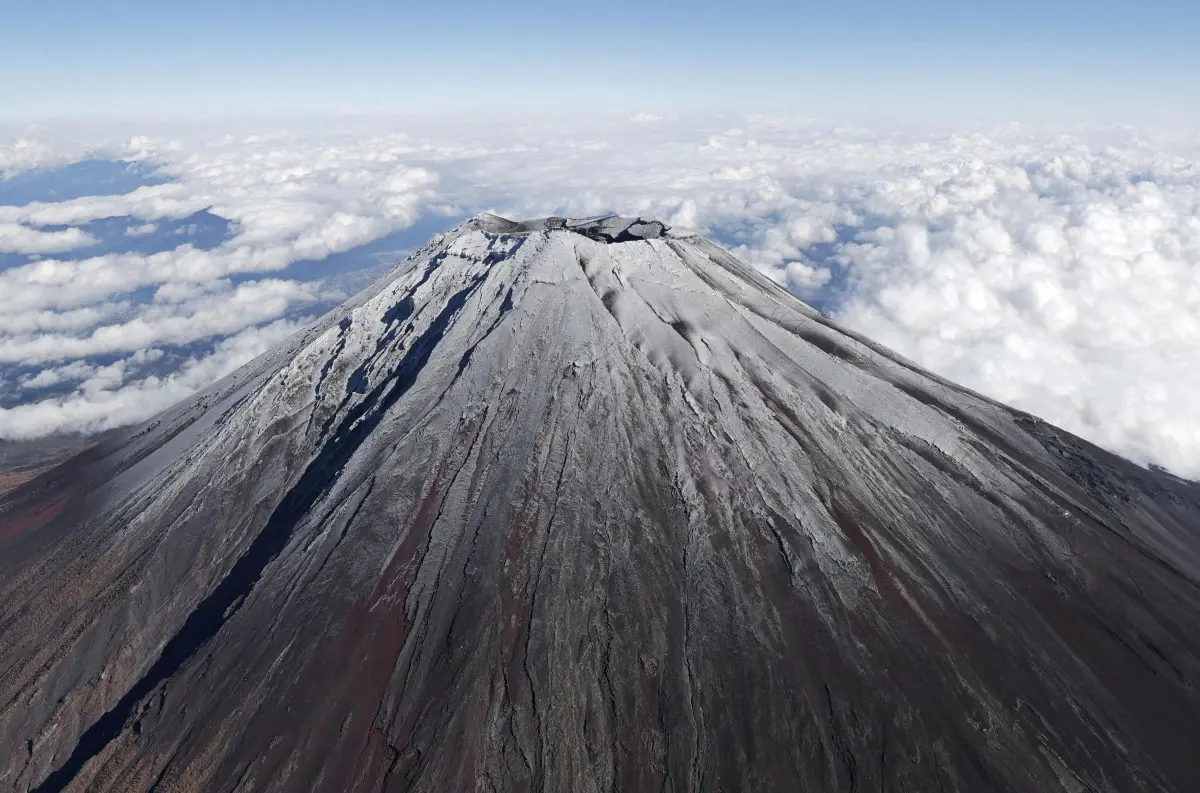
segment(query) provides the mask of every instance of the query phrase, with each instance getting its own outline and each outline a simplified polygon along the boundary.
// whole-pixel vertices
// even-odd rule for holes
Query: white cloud
[[[0,439],[11,440],[31,439],[54,433],[93,433],[141,421],[167,408],[234,370],[287,338],[298,326],[294,323],[280,320],[263,327],[248,329],[219,343],[214,351],[205,357],[189,359],[179,370],[165,377],[152,376],[125,383],[126,361],[95,371],[80,389],[70,395],[0,410]]]
[[[180,345],[214,336],[222,336],[277,318],[294,305],[312,302],[320,296],[318,284],[270,279],[242,284],[229,290],[185,295],[173,291],[166,297],[142,309],[138,316],[125,322],[102,325],[86,336],[51,333],[24,336],[0,337],[0,363],[41,363],[82,358],[118,352],[130,352],[162,344]]]
[[[403,136],[323,142],[299,141],[285,135],[185,144],[174,138],[135,137],[126,143],[18,141],[0,148],[2,174],[71,161],[63,152],[99,151],[163,164],[174,182],[140,188],[126,195],[85,197],[56,203],[0,208],[0,252],[54,255],[96,242],[79,228],[48,232],[44,226],[80,224],[106,217],[131,216],[144,222],[129,231],[134,235],[151,234],[157,221],[211,209],[232,223],[233,237],[211,251],[185,245],[153,255],[111,254],[75,261],[52,257],[0,271],[0,362],[23,365],[57,364],[22,379],[27,390],[79,382],[75,394],[6,410],[0,420],[0,437],[31,437],[55,431],[89,431],[140,420],[224,373],[275,336],[253,330],[301,304],[331,297],[317,284],[271,279],[231,286],[229,275],[279,271],[298,259],[316,259],[350,249],[412,223],[431,196],[436,174],[402,159],[416,150]],[[124,361],[100,369],[81,359],[133,352],[129,362],[158,345],[179,345],[231,334],[208,359],[192,362],[173,375],[121,384],[128,372]],[[156,290],[149,304],[118,297],[146,287]],[[425,148],[421,156],[443,156],[451,149]],[[276,322],[268,328],[291,328]]]
[[[121,196],[92,196],[51,204],[34,203],[23,207],[0,207],[0,251],[5,238],[31,226],[70,225],[107,217],[131,216],[147,222],[184,217],[207,208],[233,223],[234,236],[213,250],[204,251],[185,246],[151,256],[105,255],[78,261],[47,259],[0,273],[0,312],[84,305],[145,286],[174,281],[204,282],[237,273],[278,271],[301,259],[317,259],[352,248],[413,224],[438,177],[428,169],[403,163],[402,158],[417,151],[403,135],[384,138],[354,141],[338,146],[274,139],[214,143],[187,151],[176,140],[159,143],[143,138],[130,143],[143,157],[165,157],[164,173],[177,179],[171,183],[143,187]],[[36,252],[32,237],[21,251],[49,253],[79,247],[78,229],[68,237],[48,236]]]
[[[0,179],[8,179],[21,172],[29,170],[53,161],[59,156],[53,146],[44,141],[25,138],[20,138],[8,143],[0,143]]]
[[[0,313],[0,340],[12,335],[26,335],[41,332],[74,330],[79,331],[95,327],[111,319],[132,312],[133,304],[129,302],[106,302],[102,304],[62,311],[44,309],[27,311],[17,310],[10,313]]]
[[[665,128],[623,144],[616,132],[609,136],[612,151],[557,157],[554,145],[543,142],[536,155],[517,154],[473,164],[464,180],[470,190],[491,189],[493,208],[519,215],[590,213],[611,209],[648,214],[733,237],[735,252],[803,295],[836,279],[846,284],[839,318],[944,375],[1030,411],[1142,463],[1154,462],[1193,478],[1200,475],[1200,162],[1121,132],[1066,135],[1008,128],[988,135],[938,135],[823,128],[764,119],[723,130]],[[466,194],[453,198],[470,207]]]
[[[873,208],[892,223],[843,248],[842,259],[860,281],[841,313],[842,320],[945,375],[1029,411],[1141,462],[1154,462],[1190,476],[1200,476],[1200,173],[1193,164],[1153,155],[1131,159],[1129,152],[1079,150],[1066,154],[989,163],[967,162],[945,166],[920,181],[920,195],[883,181],[874,189]]]
[[[243,330],[279,315],[241,302],[227,278],[238,273],[284,271],[292,261],[344,251],[411,224],[421,213],[450,215],[489,210],[516,216],[613,211],[657,216],[670,223],[724,236],[738,254],[803,296],[834,288],[842,297],[838,318],[952,379],[1012,403],[1141,462],[1156,462],[1184,475],[1200,477],[1200,156],[1189,136],[1120,130],[1037,130],[1020,127],[958,134],[840,127],[808,121],[756,117],[697,122],[626,118],[567,127],[531,121],[504,125],[478,121],[448,125],[405,123],[406,135],[379,128],[389,121],[372,120],[372,129],[199,137],[147,135],[124,144],[124,155],[153,159],[179,181],[120,195],[0,210],[0,222],[28,227],[81,222],[110,215],[132,215],[147,224],[208,208],[233,222],[233,237],[211,252],[183,247],[150,256],[109,255],[76,262],[48,259],[0,272],[0,359],[65,364],[96,349],[117,352]],[[74,403],[55,401],[40,414],[39,428],[91,426]],[[112,298],[146,286],[158,290],[149,305],[109,309]],[[287,290],[260,296],[277,309],[307,298]],[[99,393],[127,393],[138,381]]]
[[[37,254],[62,253],[95,244],[97,240],[92,236],[77,228],[70,228],[62,230],[48,231],[28,227],[20,224],[0,222],[0,253]]]
[[[53,387],[66,382],[77,382],[85,380],[95,372],[97,367],[81,361],[75,361],[69,364],[59,367],[43,369],[36,374],[24,377],[19,381],[22,387],[28,389],[41,389]]]

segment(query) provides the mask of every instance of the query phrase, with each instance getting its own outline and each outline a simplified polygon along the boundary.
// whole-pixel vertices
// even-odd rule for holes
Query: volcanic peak
[[[553,216],[522,221],[515,221],[489,213],[483,213],[475,217],[471,222],[476,229],[489,234],[525,234],[546,231],[564,230],[576,233],[598,242],[609,244],[656,239],[668,236],[670,227],[658,220],[609,214],[585,218],[569,218]]]

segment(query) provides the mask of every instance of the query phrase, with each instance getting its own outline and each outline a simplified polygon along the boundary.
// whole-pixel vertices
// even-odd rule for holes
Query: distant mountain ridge
[[[834,323],[707,239],[642,217],[548,218],[519,222],[483,214],[430,241],[378,282],[272,352],[145,425],[120,432],[0,499],[0,791],[544,791],[1047,790],[1190,791],[1200,772],[1200,486],[1122,460],[1045,423],[948,382]]]

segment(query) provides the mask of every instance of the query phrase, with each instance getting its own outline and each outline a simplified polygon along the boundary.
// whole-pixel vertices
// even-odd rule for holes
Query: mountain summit
[[[0,498],[0,790],[147,793],[482,791],[1192,791],[1200,774],[1200,487],[1123,461],[1049,425],[949,383],[835,324],[711,242],[651,220],[611,217],[515,222],[484,214],[433,240],[372,287],[269,354],[144,426],[112,435],[83,455]]]

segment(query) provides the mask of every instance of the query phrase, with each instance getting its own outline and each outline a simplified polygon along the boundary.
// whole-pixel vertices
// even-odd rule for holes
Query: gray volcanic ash
[[[111,435],[81,455],[0,498],[0,790],[231,793],[235,791],[1082,791],[1192,791],[1200,769],[1200,487],[1135,466],[1052,427],[942,380],[828,320],[710,242],[640,219],[510,221],[483,215],[432,241],[371,288],[273,352],[144,426]]]

